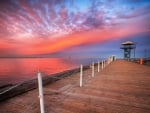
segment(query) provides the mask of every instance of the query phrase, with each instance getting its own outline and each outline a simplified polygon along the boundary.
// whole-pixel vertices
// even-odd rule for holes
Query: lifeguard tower
[[[135,57],[135,52],[136,44],[134,42],[130,41],[127,41],[120,44],[123,45],[119,48],[124,50],[124,59],[130,60],[131,56],[131,50],[134,49],[134,59]]]

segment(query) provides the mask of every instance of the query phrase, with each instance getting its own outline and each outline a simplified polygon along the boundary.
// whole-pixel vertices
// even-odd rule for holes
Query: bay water
[[[87,58],[71,58],[67,57],[69,58],[0,58],[0,86],[8,84],[14,84],[28,80],[32,79],[37,77],[37,74],[38,70],[39,70],[45,74],[50,76],[51,74],[58,73],[63,71],[72,69],[76,68],[80,66],[80,64],[87,65],[91,63],[95,60],[95,62],[99,59]]]

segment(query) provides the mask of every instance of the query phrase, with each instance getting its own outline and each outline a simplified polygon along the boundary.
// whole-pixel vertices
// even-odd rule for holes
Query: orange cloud
[[[29,40],[22,42],[17,42],[13,44],[0,42],[0,48],[7,48],[8,50],[11,49],[11,50],[14,49],[17,54],[27,55],[38,54],[53,53],[61,51],[64,51],[66,48],[68,51],[68,48],[81,45],[84,44],[88,45],[96,43],[100,43],[104,41],[111,40],[118,38],[126,37],[126,36],[139,33],[142,32],[144,32],[137,28],[131,27],[130,27],[122,25],[121,28],[123,29],[120,29],[120,26],[115,27],[114,26],[112,30],[111,28],[102,30],[101,29],[97,29],[89,31],[77,32],[73,34],[58,38],[54,39],[56,40],[48,39],[34,39],[29,41]]]
[[[125,28],[120,29],[116,27],[116,28],[111,29],[107,30],[102,30],[98,29],[90,31],[87,31],[76,33],[59,38],[55,40],[45,40],[38,42],[36,42],[36,44],[25,46],[23,47],[25,48],[21,48],[20,51],[21,54],[37,54],[52,53],[61,51],[71,47],[80,45],[85,44],[92,44],[105,41],[108,40],[110,40],[118,38],[123,37],[137,33],[139,33],[139,30],[134,28]]]

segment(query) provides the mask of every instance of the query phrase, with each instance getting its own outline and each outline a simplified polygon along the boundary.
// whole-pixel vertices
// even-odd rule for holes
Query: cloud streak
[[[150,7],[149,1],[139,1],[138,3],[134,4],[132,0],[128,0],[127,2],[121,2],[117,0],[113,1],[109,0],[93,0],[95,1],[87,0],[80,1],[72,0],[31,0],[27,1],[23,0],[0,0],[0,39],[1,43],[0,47],[0,51],[7,51],[3,49],[4,45],[7,45],[8,49],[12,50],[13,48],[16,52],[16,54],[23,54],[21,51],[23,50],[27,51],[24,54],[40,54],[56,52],[74,46],[76,46],[87,43],[88,44],[92,44],[98,41],[108,40],[117,37],[125,35],[147,31],[148,26],[142,26],[142,28],[136,28],[132,27],[129,32],[129,26],[124,24],[130,23],[130,19],[135,19],[145,16],[147,17],[139,21],[144,21],[148,22],[148,18],[150,17],[149,11]],[[138,5],[141,4],[141,6]],[[94,41],[91,40],[94,39]]]

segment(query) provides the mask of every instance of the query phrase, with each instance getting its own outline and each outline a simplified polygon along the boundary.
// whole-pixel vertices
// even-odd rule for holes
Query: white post
[[[107,61],[107,65],[109,65],[109,61],[110,59],[108,57]]]
[[[103,62],[103,68],[105,68],[105,59]]]
[[[106,65],[110,64],[109,63],[109,58],[106,60],[107,64]]]
[[[102,61],[102,67],[101,67],[103,71],[103,59]]]
[[[43,89],[42,81],[42,77],[40,72],[38,72],[38,79],[39,93],[40,105],[41,113],[45,113],[44,110],[44,102]]]
[[[99,67],[100,67],[99,63],[100,64],[99,60],[98,62],[98,73],[100,71]]]
[[[108,64],[110,64],[110,56],[108,59]]]
[[[94,61],[92,64],[92,77],[94,77]]]
[[[110,64],[112,61],[112,55],[110,58]]]
[[[82,82],[83,72],[83,65],[81,63],[80,70],[80,87],[82,87],[82,83],[83,84]]]

